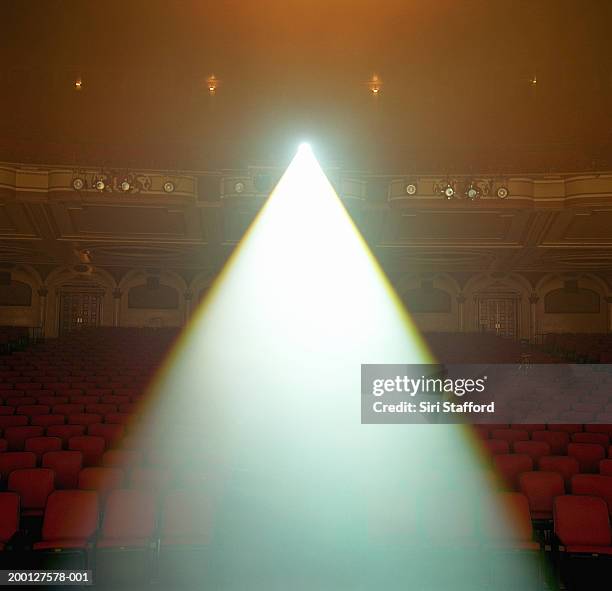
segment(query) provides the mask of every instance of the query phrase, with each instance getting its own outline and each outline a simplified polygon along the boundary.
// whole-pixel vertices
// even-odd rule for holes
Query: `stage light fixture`
[[[481,193],[481,191],[479,187],[472,182],[471,182],[466,189],[465,194],[465,195],[467,199],[474,200],[480,197]]]
[[[74,177],[72,181],[72,186],[74,190],[79,191],[83,190],[84,189],[86,184],[84,179],[81,177]]]
[[[126,179],[123,179],[120,184],[120,188],[122,192],[129,192],[132,188],[132,186],[130,182]]]
[[[378,75],[374,74],[371,79],[368,83],[369,90],[373,96],[378,96],[381,90],[382,82]]]
[[[507,198],[509,195],[509,191],[507,187],[505,186],[499,186],[496,192],[498,198],[503,199]]]
[[[455,196],[455,190],[453,186],[449,183],[443,188],[443,189],[442,193],[445,198],[450,200],[451,199]]]
[[[418,191],[418,188],[416,183],[414,182],[410,182],[406,184],[405,190],[407,195],[412,196],[416,195]]]
[[[239,181],[234,184],[234,191],[239,194],[243,193],[245,189],[245,184],[241,181]]]
[[[218,80],[213,73],[211,76],[209,76],[206,82],[208,92],[211,96],[215,96],[218,86]]]
[[[168,181],[164,182],[163,187],[164,192],[169,193],[171,193],[175,191],[175,184],[171,181]]]
[[[100,178],[95,181],[94,184],[95,189],[101,192],[105,190],[106,188],[106,184],[104,180]]]
[[[81,77],[77,77],[74,81],[74,89],[77,91],[81,91],[83,88],[83,81]]]

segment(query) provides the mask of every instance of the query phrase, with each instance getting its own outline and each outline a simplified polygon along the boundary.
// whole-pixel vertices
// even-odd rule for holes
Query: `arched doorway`
[[[100,326],[101,322],[104,293],[104,289],[99,285],[87,283],[87,284],[72,283],[63,285],[58,291],[59,311],[59,319],[58,323],[60,335],[87,327]]]

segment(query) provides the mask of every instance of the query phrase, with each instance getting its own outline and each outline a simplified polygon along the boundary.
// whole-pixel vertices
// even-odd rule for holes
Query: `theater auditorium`
[[[379,0],[180,0],[1,0],[0,57],[0,586],[125,590],[290,591],[593,591],[612,588],[612,4],[607,0]]]

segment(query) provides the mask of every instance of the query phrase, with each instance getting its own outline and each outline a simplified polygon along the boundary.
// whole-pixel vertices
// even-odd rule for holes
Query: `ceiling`
[[[299,140],[310,139],[322,159],[356,169],[382,172],[525,171],[612,169],[612,4],[607,0],[465,0],[380,0],[305,1],[301,0],[163,1],[23,0],[3,3],[0,43],[0,111],[8,116],[0,117],[0,161],[199,170],[242,167],[255,163],[285,165]],[[383,82],[379,97],[369,95],[367,82],[375,72]],[[221,82],[214,98],[207,94],[204,81],[213,72]],[[72,83],[81,75],[84,89],[77,93]]]

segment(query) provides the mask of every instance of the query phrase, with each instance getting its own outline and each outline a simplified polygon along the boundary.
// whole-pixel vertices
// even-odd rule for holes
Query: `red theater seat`
[[[569,485],[572,475],[579,473],[579,466],[578,462],[575,458],[567,456],[542,456],[538,462],[538,469],[541,471],[550,471],[559,473],[563,478],[566,484]]]
[[[136,450],[111,449],[104,453],[102,461],[103,466],[120,468],[126,470],[131,468],[141,463],[142,461],[142,453]]]
[[[42,515],[49,495],[54,491],[54,470],[43,468],[32,468],[30,469],[18,469],[11,472],[8,481],[8,490],[19,493],[21,502],[21,509],[24,515]]]
[[[120,424],[103,424],[99,423],[97,424],[93,424],[89,426],[87,431],[88,435],[103,437],[106,443],[106,448],[114,447],[118,445],[124,435],[125,427]]]
[[[519,486],[522,493],[527,497],[532,519],[539,520],[550,520],[553,516],[553,501],[556,496],[565,494],[565,487],[563,478],[558,472],[525,472],[519,475]]]
[[[3,480],[7,479],[9,475],[13,470],[25,468],[36,468],[36,456],[31,452],[5,452],[0,454],[0,475]]]
[[[508,441],[504,440],[498,440],[488,439],[482,441],[483,448],[491,455],[508,454],[510,450],[510,446]]]
[[[100,536],[97,543],[97,548],[107,548],[124,549],[128,547],[144,547],[152,543],[156,522],[156,501],[154,495],[145,491],[126,489],[121,489],[113,491],[109,494]]]
[[[567,449],[570,439],[569,433],[562,431],[534,431],[532,434],[532,440],[537,441],[544,441],[550,444],[552,455],[564,455],[567,453]]]
[[[599,461],[605,458],[605,448],[602,446],[597,444],[579,443],[570,443],[568,446],[568,456],[573,457],[578,461],[581,473],[597,473],[599,469]]]
[[[491,439],[504,440],[510,442],[521,441],[525,441],[529,439],[529,434],[526,430],[512,429],[496,429],[491,432]]]
[[[156,492],[161,492],[168,488],[170,481],[170,472],[162,468],[152,468],[134,467],[130,473],[129,478],[129,487],[135,489],[144,490],[148,490]]]
[[[52,414],[59,414],[68,417],[73,414],[83,413],[84,409],[84,404],[59,404],[52,407]]]
[[[551,451],[550,444],[544,441],[516,441],[513,445],[513,453],[529,455],[536,464],[542,456],[550,455]]]
[[[31,437],[39,437],[43,435],[44,431],[43,427],[37,426],[20,426],[16,427],[9,427],[4,432],[4,437],[8,443],[8,447],[10,451],[20,451],[24,449],[25,441]]]
[[[571,437],[572,443],[585,443],[598,444],[608,448],[610,442],[607,434],[601,433],[583,432],[578,433],[574,433]]]
[[[11,492],[0,492],[0,551],[5,549],[7,544],[19,530],[20,504],[19,494]]]
[[[91,467],[81,469],[78,478],[78,488],[84,490],[93,490],[97,492],[102,507],[108,495],[113,489],[118,489],[123,485],[124,475],[123,470],[116,468]]]
[[[602,475],[608,476],[612,476],[612,460],[610,459],[605,459],[600,461],[599,468],[599,473]]]
[[[571,494],[578,495],[596,496],[603,499],[607,503],[610,513],[612,513],[612,477],[595,474],[578,474],[572,477],[571,484]]]
[[[29,438],[25,441],[24,450],[32,452],[36,454],[37,461],[39,464],[44,453],[51,451],[57,451],[62,449],[62,440],[57,437],[39,436],[41,437],[33,437]]]
[[[55,486],[59,489],[77,489],[79,472],[82,468],[83,457],[81,451],[55,451],[44,453],[42,460],[42,466],[54,470],[56,475],[55,480]]]
[[[494,456],[493,461],[502,483],[505,487],[511,490],[518,490],[518,478],[521,472],[528,472],[533,470],[533,461],[531,457],[525,454],[503,454]]]
[[[612,555],[612,544],[608,508],[604,500],[594,496],[565,495],[556,497],[554,501],[554,531],[567,552],[592,555],[597,554]]]
[[[491,544],[496,548],[508,548],[524,550],[539,550],[539,544],[533,540],[533,534],[529,504],[527,498],[524,494],[515,492],[503,492],[496,494],[487,506],[483,516],[483,528],[487,545]]]
[[[0,416],[0,429],[6,429],[10,427],[19,426],[24,426],[28,424],[28,417],[21,415],[7,415],[3,416]]]
[[[29,417],[41,415],[47,415],[51,412],[49,406],[44,405],[40,404],[35,404],[33,405],[21,405],[16,408],[15,414],[20,415],[24,415]]]
[[[68,449],[74,451],[80,451],[83,455],[83,465],[86,467],[98,465],[100,464],[102,456],[105,450],[105,441],[102,437],[90,436],[78,436],[72,437],[68,440]]]
[[[66,446],[70,438],[72,437],[84,435],[85,431],[85,426],[81,425],[60,425],[53,425],[46,428],[46,436],[59,437],[62,441],[62,445]]]
[[[75,425],[81,425],[88,426],[97,423],[101,423],[103,419],[103,416],[99,414],[87,413],[75,413],[68,416],[68,424]]]
[[[31,425],[41,426],[45,428],[52,425],[62,425],[65,423],[65,419],[64,415],[50,414],[46,415],[41,415],[32,417],[30,421]]]
[[[54,551],[71,550],[86,550],[90,541],[98,526],[98,501],[96,492],[77,490],[54,491],[48,498],[44,518],[42,533],[42,540],[32,546],[36,550],[50,550]]]

